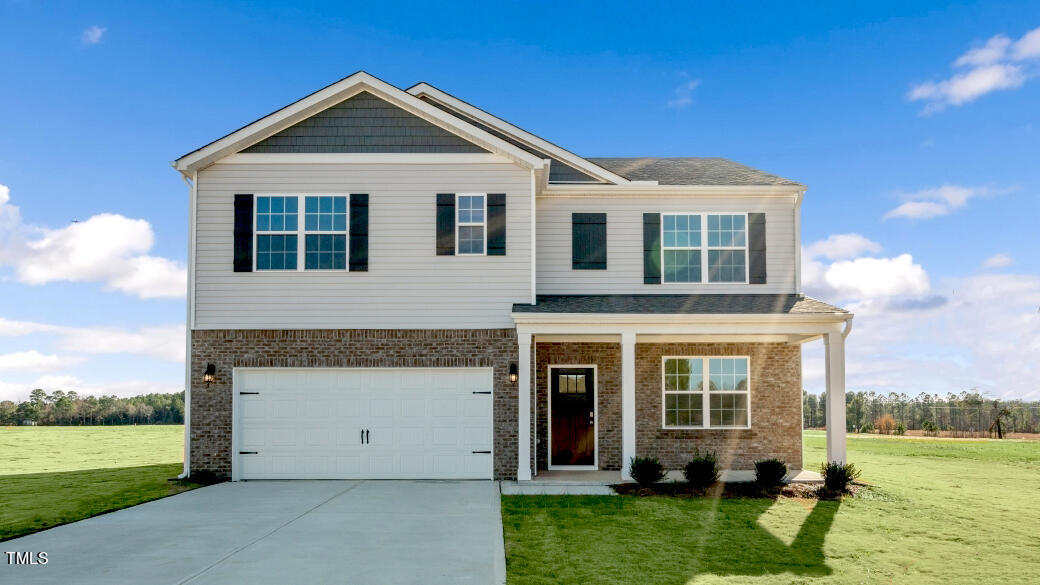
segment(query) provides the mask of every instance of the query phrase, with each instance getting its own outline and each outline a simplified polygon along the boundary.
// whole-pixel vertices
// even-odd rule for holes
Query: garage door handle
[[[473,454],[489,454],[492,452],[489,450],[485,450],[487,451],[472,451]]]
[[[490,391],[475,391],[471,393],[474,394],[485,394],[489,395],[493,393]]]
[[[239,451],[239,454],[244,454],[242,455],[249,454],[258,454],[258,452],[256,451]]]
[[[248,392],[242,391],[244,392],[239,392],[240,395],[258,395],[261,393],[259,392]]]
[[[369,434],[370,432],[371,431],[367,430],[365,432],[365,440],[366,444],[370,444],[370,438]]]
[[[364,429],[361,429],[360,434],[360,438],[361,444],[364,444],[365,433]]]

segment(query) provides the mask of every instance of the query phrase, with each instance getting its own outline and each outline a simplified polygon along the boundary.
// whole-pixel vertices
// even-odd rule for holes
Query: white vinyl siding
[[[425,164],[216,164],[198,174],[195,329],[242,328],[302,329],[313,328],[512,328],[511,304],[530,302],[531,287],[530,224],[530,171],[508,163]],[[241,193],[369,193],[369,272],[323,271],[233,273],[233,195]],[[436,193],[506,193],[508,230],[507,256],[436,256]]]
[[[796,293],[796,258],[799,251],[795,233],[795,197],[709,197],[689,195],[660,197],[611,195],[604,197],[544,197],[538,199],[537,252],[537,294],[676,294],[699,293]],[[703,282],[648,285],[643,283],[643,213],[731,214],[736,210],[749,213],[762,212],[766,213],[767,284]],[[572,270],[571,213],[598,212],[607,214],[607,270]],[[702,233],[702,244],[707,244],[707,233]],[[702,272],[707,273],[708,265],[702,265]]]

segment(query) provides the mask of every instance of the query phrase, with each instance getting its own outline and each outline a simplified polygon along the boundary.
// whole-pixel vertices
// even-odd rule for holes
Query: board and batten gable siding
[[[642,196],[611,195],[602,197],[579,196],[575,197],[548,196],[537,199],[536,245],[537,249],[537,293],[548,295],[586,294],[790,293],[797,292],[795,262],[799,247],[795,239],[795,197],[768,197]],[[766,213],[767,283],[754,285],[713,283],[681,284],[644,284],[643,213],[679,213],[744,212],[762,212]],[[607,266],[605,270],[572,270],[572,213],[607,213]]]
[[[531,262],[530,171],[508,163],[390,164],[266,164],[217,164],[199,172],[195,280],[195,329],[324,329],[351,328],[452,329],[512,327],[511,304],[531,302]],[[233,271],[234,195],[245,194],[367,193],[369,197],[368,272],[265,271],[238,273]],[[506,193],[507,254],[503,256],[436,256],[436,198],[438,193],[468,193]]]

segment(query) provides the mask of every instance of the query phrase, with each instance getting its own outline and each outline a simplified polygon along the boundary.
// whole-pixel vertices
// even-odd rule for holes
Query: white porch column
[[[632,332],[626,332],[621,335],[622,363],[622,380],[621,395],[622,417],[622,478],[630,481],[629,465],[630,461],[636,454],[636,432],[635,371],[635,351],[636,335]]]
[[[846,412],[845,389],[845,361],[844,338],[840,330],[824,334],[826,369],[826,440],[827,462],[835,462],[846,463]]]
[[[517,481],[523,481],[532,480],[531,459],[531,355],[532,333],[518,333],[518,347],[519,351],[518,370],[518,444],[517,448],[518,458]]]

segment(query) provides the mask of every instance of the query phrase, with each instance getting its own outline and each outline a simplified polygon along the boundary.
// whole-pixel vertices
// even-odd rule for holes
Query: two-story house
[[[174,161],[190,188],[186,469],[239,478],[527,478],[547,469],[624,470],[634,456],[656,456],[667,468],[678,469],[696,452],[716,451],[723,469],[749,469],[758,458],[777,457],[801,469],[801,343],[822,338],[827,347],[828,458],[844,461],[844,341],[853,315],[800,293],[800,209],[805,185],[719,158],[582,158],[423,82],[404,91],[360,71]]]

